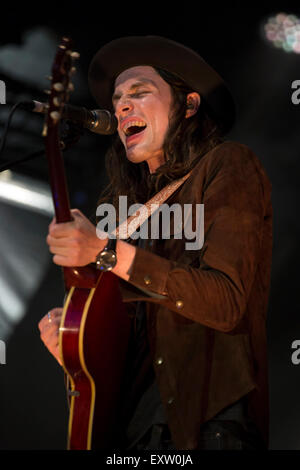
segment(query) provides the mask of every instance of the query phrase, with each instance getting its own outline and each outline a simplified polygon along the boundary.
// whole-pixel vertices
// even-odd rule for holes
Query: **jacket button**
[[[151,283],[151,278],[149,276],[145,276],[144,278],[144,282],[146,285],[150,285]]]
[[[162,357],[158,357],[156,361],[157,366],[158,365],[161,365],[163,362],[163,358]]]
[[[181,300],[177,300],[176,302],[176,306],[179,310],[180,309],[183,307],[183,301]]]

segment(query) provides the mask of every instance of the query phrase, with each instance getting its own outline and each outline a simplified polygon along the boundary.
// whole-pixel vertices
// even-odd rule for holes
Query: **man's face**
[[[169,126],[169,118],[172,99],[172,93],[170,87],[151,66],[137,66],[126,70],[119,75],[116,80],[114,93],[112,98],[116,116],[119,122],[118,131],[121,140],[125,148],[127,157],[131,161],[136,163],[147,161],[150,171],[152,172],[163,163],[163,145],[166,133]]]

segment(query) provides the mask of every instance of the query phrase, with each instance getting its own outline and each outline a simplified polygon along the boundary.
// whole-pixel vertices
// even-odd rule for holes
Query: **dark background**
[[[71,35],[81,56],[78,65],[78,85],[71,99],[72,103],[92,108],[97,107],[87,89],[87,71],[90,60],[99,47],[113,39],[125,35],[140,35],[155,34],[169,37],[195,49],[225,78],[235,96],[238,106],[238,120],[228,139],[239,141],[251,147],[261,160],[272,183],[272,195],[274,215],[274,251],[268,319],[271,414],[270,449],[300,449],[300,367],[291,363],[292,342],[300,338],[299,303],[298,299],[299,233],[300,106],[291,103],[291,82],[300,78],[300,55],[288,53],[273,47],[262,38],[261,25],[266,18],[281,11],[300,15],[298,4],[284,1],[264,3],[223,2],[219,3],[141,3],[123,2],[106,7],[80,2],[80,6],[65,6],[62,2],[18,7],[7,7],[1,12],[0,49],[9,44],[19,47],[20,57],[26,54],[24,33],[46,27],[52,31],[54,44],[62,35]],[[37,325],[40,318],[52,307],[61,305],[63,294],[60,269],[52,264],[49,255],[41,276],[26,302],[24,315],[16,321],[10,323],[5,338],[7,346],[6,364],[0,366],[0,449],[64,449],[66,441],[67,410],[62,371],[40,341]],[[104,154],[109,138],[86,134],[74,148],[66,153],[65,160],[73,207],[78,207],[89,216],[94,212],[97,196],[105,183]],[[11,72],[6,71],[0,51],[0,78],[7,83],[7,101],[10,106],[22,97],[45,100],[42,90],[47,86],[43,64],[49,64],[49,75],[54,55],[42,50],[37,53],[34,68],[35,79],[24,72],[24,77],[14,74],[21,62],[11,64]],[[3,163],[43,147],[41,135],[42,119],[19,111],[15,116],[6,150],[1,157]],[[8,227],[7,231],[18,246],[34,232],[45,238],[50,217],[38,215],[33,216],[19,209],[15,211],[19,221],[24,219],[24,233],[17,236],[15,227],[3,217],[2,224]],[[15,171],[19,174],[47,183],[47,168],[45,158],[18,165]],[[0,116],[2,135],[8,107],[3,105]],[[1,239],[1,252],[8,251],[5,239]],[[45,253],[47,247],[43,246],[40,251]],[[36,249],[36,259],[40,256]]]

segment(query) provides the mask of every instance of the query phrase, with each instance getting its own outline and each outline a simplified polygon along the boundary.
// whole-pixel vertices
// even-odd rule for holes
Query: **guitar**
[[[110,272],[100,272],[90,265],[85,267],[71,268],[62,268],[66,294],[59,334],[59,345],[62,364],[70,384],[70,405],[67,449],[74,450],[105,449],[110,445],[116,421],[116,412],[124,371],[130,331],[130,320],[125,305],[122,301],[117,276]],[[60,142],[59,127],[62,108],[68,100],[73,86],[69,78],[74,72],[73,62],[79,55],[71,50],[71,39],[64,38],[58,48],[52,70],[51,87],[43,133],[49,170],[49,176],[57,224],[72,220]]]

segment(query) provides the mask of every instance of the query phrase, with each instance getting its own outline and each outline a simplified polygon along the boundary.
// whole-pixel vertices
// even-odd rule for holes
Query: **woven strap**
[[[189,177],[192,171],[191,171],[185,175],[181,178],[172,182],[166,186],[142,206],[134,212],[134,214],[127,218],[127,220],[121,223],[112,233],[116,234],[116,238],[123,239],[127,239],[166,201]]]

